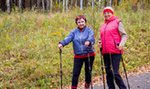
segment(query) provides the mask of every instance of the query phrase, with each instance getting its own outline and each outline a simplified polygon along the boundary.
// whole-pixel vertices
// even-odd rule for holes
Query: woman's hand
[[[84,45],[87,47],[91,44],[90,43],[89,41],[86,41]]]
[[[119,50],[123,50],[125,48],[121,46],[117,46],[117,47]]]
[[[102,44],[100,40],[98,43],[98,47],[101,48],[102,46]]]
[[[62,49],[63,47],[63,45],[59,43],[58,46],[59,49]]]

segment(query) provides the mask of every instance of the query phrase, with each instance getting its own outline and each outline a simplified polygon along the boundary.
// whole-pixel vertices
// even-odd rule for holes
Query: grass
[[[99,27],[103,22],[103,18],[100,12],[102,10],[95,10],[93,13],[91,9],[88,9],[83,11],[79,11],[75,9],[66,13],[60,13],[60,12],[53,14],[51,13],[47,14],[43,14],[35,12],[31,12],[17,13],[15,12],[10,15],[5,13],[1,14],[0,23],[0,88],[17,89],[22,89],[20,88],[29,89],[27,88],[36,89],[47,89],[52,88],[54,89],[58,87],[60,79],[59,76],[59,51],[57,47],[58,42],[66,37],[72,29],[76,27],[74,20],[75,16],[81,14],[86,15],[87,19],[87,25],[94,29],[96,41],[95,47],[97,53],[96,58],[94,64],[93,72],[93,76],[97,76],[100,74],[99,51],[97,47],[97,43],[99,35]],[[125,28],[129,36],[129,38],[126,45],[127,49],[125,51],[124,58],[127,65],[127,70],[131,71],[138,67],[145,65],[150,65],[149,58],[150,50],[150,35],[149,37],[150,29],[150,19],[147,18],[150,16],[150,10],[139,10],[133,13],[131,10],[125,10],[121,8],[116,8],[115,14],[120,18],[121,18]],[[64,85],[71,84],[71,80],[73,63],[73,52],[72,45],[70,44],[64,48],[62,56],[63,60],[63,81]],[[84,77],[84,72],[83,70],[80,76],[80,81],[83,81]]]

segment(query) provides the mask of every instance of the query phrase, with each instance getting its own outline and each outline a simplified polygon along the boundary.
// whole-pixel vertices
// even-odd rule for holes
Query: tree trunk
[[[66,0],[66,11],[68,11],[68,0]]]
[[[78,0],[76,0],[75,3],[75,7],[77,7]]]
[[[44,12],[45,10],[45,5],[44,1],[46,0],[42,0],[42,6]]]
[[[37,8],[40,9],[40,6],[41,0],[37,0]]]
[[[80,10],[83,10],[83,0],[80,0]]]
[[[117,3],[118,7],[119,5],[121,1],[122,0],[118,0]],[[143,0],[141,0],[141,1],[142,1]]]
[[[84,0],[84,6],[87,7],[88,7],[88,0]]]
[[[77,6],[79,6],[80,8],[80,4],[81,0],[76,0],[77,2]]]
[[[107,0],[105,0],[104,3],[104,7],[108,6],[107,5]]]
[[[60,4],[60,0],[58,0],[58,4]]]
[[[19,0],[19,9],[22,13],[22,0]]]
[[[73,2],[75,1],[71,0],[71,7],[75,5],[72,5],[75,3]]]
[[[114,0],[112,1],[114,5],[115,6],[119,6],[119,4],[121,0]]]
[[[34,0],[34,8],[37,8],[37,1],[39,0]]]
[[[73,0],[70,0],[70,6],[68,7],[72,8],[73,6]]]
[[[50,0],[46,0],[46,10],[50,10]]]
[[[30,11],[32,8],[32,0],[30,0]]]
[[[63,13],[65,10],[65,0],[63,0]]]
[[[10,15],[11,11],[11,1],[9,0],[6,1],[7,7],[7,11]]]
[[[92,10],[94,7],[94,0],[92,0]]]
[[[6,4],[6,0],[1,0],[1,7],[2,11],[6,11],[6,7],[7,9]]]
[[[50,0],[50,11],[52,11],[53,4],[52,0]]]
[[[99,11],[101,7],[101,0],[99,0],[98,7],[99,5]]]
[[[34,9],[37,8],[37,0],[31,0],[31,4],[30,9]]]
[[[18,6],[18,4],[17,0],[12,0],[12,3],[16,6]]]
[[[109,1],[109,6],[112,6],[112,0]]]
[[[26,4],[25,0],[22,0],[22,9],[26,8],[25,7],[25,2]]]

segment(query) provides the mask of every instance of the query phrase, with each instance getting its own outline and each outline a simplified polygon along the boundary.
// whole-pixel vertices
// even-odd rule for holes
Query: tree
[[[62,0],[58,0],[58,4],[60,4],[60,1]]]
[[[22,0],[19,0],[19,8],[22,13]]]
[[[10,15],[11,11],[11,1],[9,0],[6,1],[7,7],[7,11]]]
[[[50,0],[46,0],[46,10],[50,10]]]
[[[94,0],[92,0],[92,10],[94,7]]]
[[[99,0],[98,6],[99,4],[99,10],[101,5],[101,0]]]
[[[74,0],[72,0],[70,1],[71,5],[71,9],[74,5]]]
[[[80,10],[84,9],[83,8],[83,0],[80,0]]]
[[[66,0],[66,11],[68,11],[68,2],[69,4],[68,0]]]
[[[112,6],[112,0],[109,1],[109,6]]]
[[[40,6],[41,0],[37,0],[37,8],[40,9]]]
[[[65,10],[65,0],[63,0],[63,13]]]
[[[104,0],[104,7],[108,6],[107,5],[107,0]]]
[[[2,11],[5,11],[6,9],[7,8],[5,2],[6,4],[6,0],[0,0],[0,7]]]
[[[50,11],[52,11],[52,6],[53,8],[52,4],[53,6],[53,2],[54,1],[50,0]]]
[[[45,10],[45,2],[44,1],[46,0],[42,0],[42,6],[44,12]]]
[[[23,9],[28,8],[32,9],[34,7],[36,9],[42,9],[44,11],[48,10],[52,11],[53,8],[55,8],[55,10],[59,10],[57,9],[62,8],[63,11],[69,11],[67,10],[73,7],[79,7],[82,11],[84,7],[88,7],[88,5],[92,6],[92,10],[95,6],[95,5],[99,5],[98,6],[99,9],[103,7],[105,7],[109,5],[110,6],[117,6],[119,5],[121,1],[128,2],[128,0],[0,0],[0,9],[3,11],[7,11],[9,14],[13,8],[15,10],[16,5],[20,9],[18,10],[23,11]],[[150,0],[130,0],[131,6],[134,11],[136,11],[138,8],[145,9],[145,7],[149,7],[148,8],[150,7],[149,3],[150,5]]]

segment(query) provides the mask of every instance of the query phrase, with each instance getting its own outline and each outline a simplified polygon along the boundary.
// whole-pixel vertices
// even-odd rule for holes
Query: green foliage
[[[0,88],[22,89],[21,88],[41,89],[58,88],[60,79],[59,76],[59,51],[57,47],[58,42],[66,37],[72,29],[74,29],[76,26],[74,19],[76,15],[82,14],[86,15],[87,19],[87,25],[94,29],[96,41],[98,40],[99,36],[99,27],[103,22],[103,18],[101,12],[96,9],[93,10],[90,8],[85,9],[87,10],[79,11],[75,9],[71,11],[66,12],[68,13],[42,14],[34,12],[25,12],[21,14],[19,13],[13,13],[10,15],[4,14],[6,13],[0,15],[3,18],[0,18]],[[150,14],[150,10],[145,11],[143,10],[139,10],[134,13],[130,10],[124,10],[121,8],[116,8],[115,14],[120,18],[121,18],[125,28],[129,36],[127,44],[127,49],[126,49],[124,57],[127,64],[127,70],[132,70],[138,67],[149,64],[150,44],[150,36],[149,38],[150,29],[149,25],[150,21],[148,18]],[[62,56],[63,60],[63,82],[66,86],[66,84],[71,84],[71,80],[73,63],[73,50],[71,44],[64,48]],[[99,50],[96,43],[95,47],[97,53],[96,58],[94,64],[93,72],[93,76],[96,76],[100,74],[100,65]],[[84,77],[84,72],[83,70],[80,77],[80,81],[83,81]]]

